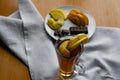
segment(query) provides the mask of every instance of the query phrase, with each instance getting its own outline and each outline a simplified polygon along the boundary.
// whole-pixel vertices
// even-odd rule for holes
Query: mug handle
[[[84,65],[81,61],[80,63],[80,59],[78,59],[74,68],[74,71],[75,73],[80,75],[85,73],[86,70]]]

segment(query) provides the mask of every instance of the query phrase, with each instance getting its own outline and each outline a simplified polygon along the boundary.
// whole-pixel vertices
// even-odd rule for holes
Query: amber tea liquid
[[[71,55],[70,55],[70,57],[66,57],[64,56],[59,52],[59,50],[57,50],[57,57],[58,57],[59,65],[60,66],[60,69],[59,70],[60,70],[60,73],[62,76],[67,77],[71,76],[73,74],[73,71],[74,71],[74,67],[79,56],[80,56],[80,53],[82,48],[81,48],[81,45],[75,50],[74,51],[70,52]],[[63,41],[60,41],[60,43],[59,42],[57,48],[58,49],[59,46]],[[65,40],[64,40],[65,41]]]

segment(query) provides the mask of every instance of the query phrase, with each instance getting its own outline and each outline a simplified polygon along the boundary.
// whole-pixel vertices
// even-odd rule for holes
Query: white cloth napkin
[[[89,42],[85,45],[85,49],[82,56],[81,57],[81,62],[84,63],[84,64],[86,68],[86,73],[81,76],[80,76],[76,79],[74,80],[120,80],[120,35],[119,37],[120,32],[120,28],[112,28],[104,27],[101,27],[97,28],[97,29],[95,33]]]
[[[0,19],[0,38],[5,44],[7,46],[11,49],[14,53],[18,57],[27,65],[28,65],[30,72],[32,80],[40,80],[44,78],[45,77],[47,78],[53,76],[56,72],[58,68],[58,63],[57,61],[55,49],[53,44],[49,37],[46,33],[44,29],[43,23],[44,21],[43,19],[34,6],[31,0],[20,0],[18,1],[19,5],[19,11],[9,17],[5,17],[1,16]]]
[[[53,80],[53,78],[56,74],[58,70],[58,63],[54,46],[52,42],[52,41],[47,34],[44,29],[43,23],[44,21],[43,19],[36,9],[31,1],[32,0],[20,0],[18,1],[19,5],[19,9],[16,13],[11,15],[12,16],[6,17],[0,16],[0,39],[10,50],[28,66],[31,76],[32,80]],[[97,27],[95,34],[92,37],[89,42],[90,43],[85,44],[85,48],[83,53],[81,57],[80,58],[81,61],[79,62],[83,63],[86,68],[86,72],[83,74],[76,76],[74,80],[120,80],[120,76],[119,78],[120,72],[120,38],[119,33],[120,35],[120,29],[118,28],[103,28]]]

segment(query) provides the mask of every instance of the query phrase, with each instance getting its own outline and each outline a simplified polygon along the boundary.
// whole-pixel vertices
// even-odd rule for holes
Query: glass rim
[[[59,40],[61,39],[57,40],[55,43],[55,47],[57,54],[61,56],[66,59],[70,59],[76,57],[80,55],[81,56],[80,52],[81,53],[82,53],[84,48],[84,44],[81,43],[80,45],[81,49],[79,53],[80,54],[72,57],[67,57],[61,54],[60,53],[58,49],[59,44],[63,41],[68,40],[70,39]]]

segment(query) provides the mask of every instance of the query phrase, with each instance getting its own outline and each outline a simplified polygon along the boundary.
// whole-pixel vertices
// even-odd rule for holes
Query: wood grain
[[[101,26],[114,27],[120,27],[120,10],[119,6],[120,2],[120,0],[32,0],[36,7],[43,17],[44,19],[47,13],[48,14],[51,9],[61,6],[68,5],[72,5],[81,7],[85,9],[95,18],[97,26]],[[25,66],[22,62],[9,52],[4,49],[1,46],[0,49],[0,80],[30,80],[29,70],[28,70],[27,66]],[[7,16],[9,15],[18,9],[18,5],[17,0],[0,0],[0,15],[3,16]]]
[[[30,77],[29,72],[27,66],[26,66],[18,59],[7,51],[1,47],[0,48],[0,80],[30,80]]]
[[[18,9],[18,5],[17,0],[0,0],[0,15],[5,16],[7,16],[11,14]]]
[[[83,8],[85,9],[95,18],[97,26],[103,26],[116,27],[120,27],[120,7],[119,9],[120,0],[53,0],[49,1],[45,0],[38,1],[40,0],[33,0],[34,3],[39,11],[42,15],[44,18],[48,12],[49,13],[50,10],[59,6],[70,5],[78,6]],[[53,3],[54,1],[54,5]],[[45,5],[46,4],[48,5]]]

